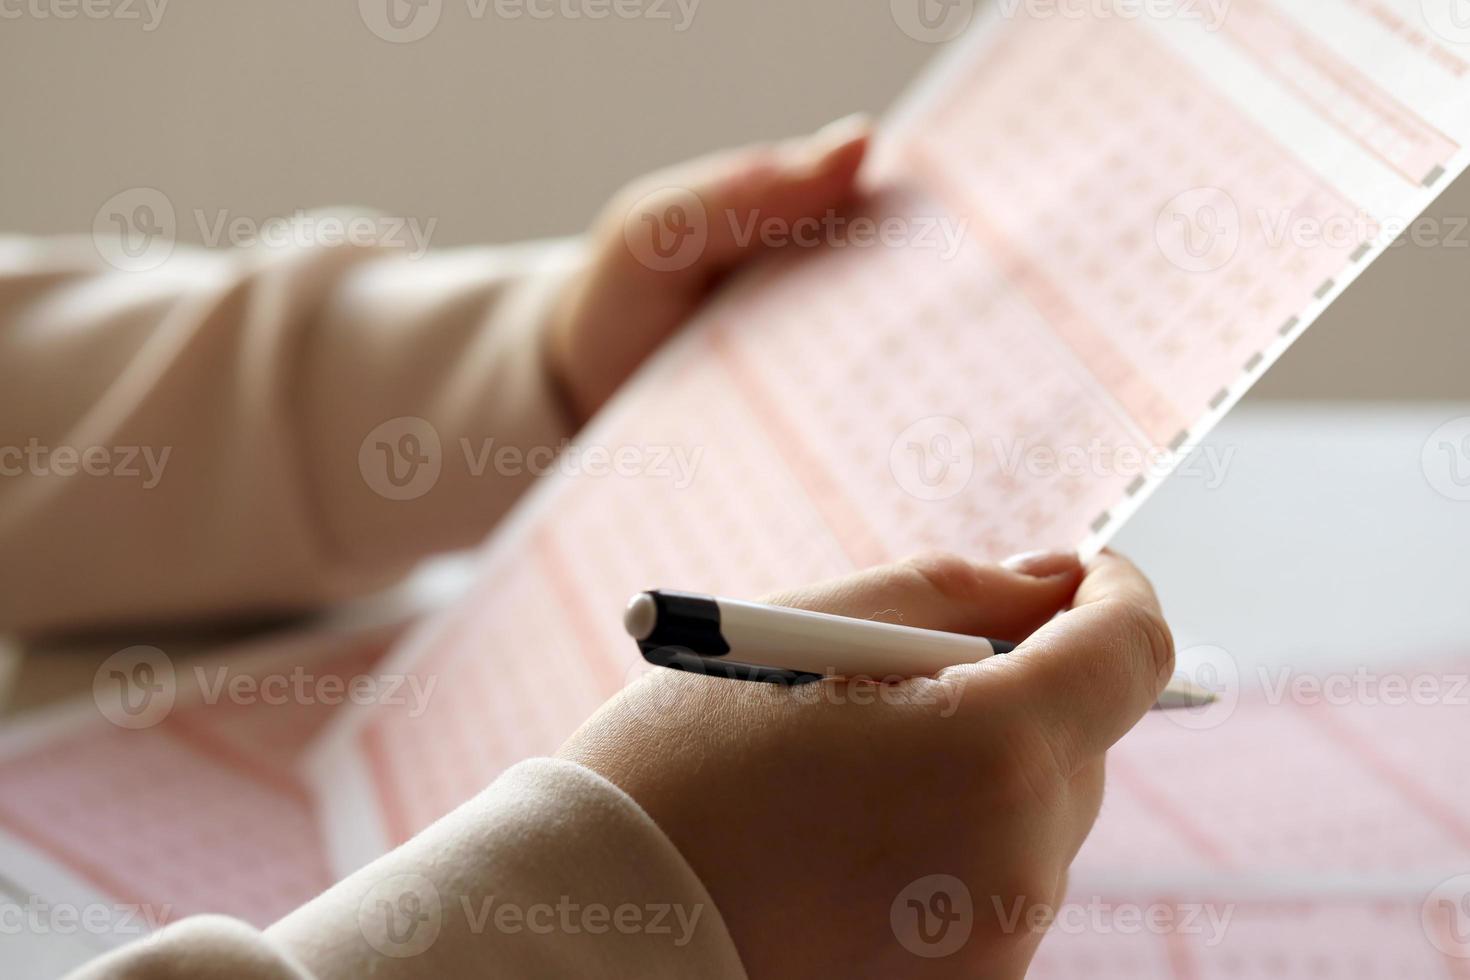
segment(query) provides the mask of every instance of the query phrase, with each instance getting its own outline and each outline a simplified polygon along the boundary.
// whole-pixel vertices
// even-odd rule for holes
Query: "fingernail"
[[[1048,578],[1068,573],[1077,567],[1079,559],[1075,551],[1052,551],[1038,550],[1012,556],[1001,563],[1004,568],[1033,578]]]
[[[814,140],[828,142],[832,145],[839,145],[868,132],[871,128],[871,119],[866,112],[855,112],[825,125],[814,134]]]
[[[799,154],[801,161],[805,163],[816,163],[823,160],[834,151],[868,134],[871,129],[871,121],[867,114],[859,112],[843,117],[826,125],[802,142]]]

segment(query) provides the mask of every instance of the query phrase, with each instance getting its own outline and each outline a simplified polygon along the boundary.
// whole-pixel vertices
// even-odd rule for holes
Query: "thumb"
[[[768,597],[768,603],[856,618],[880,620],[914,627],[975,635],[1016,642],[1022,640],[1070,603],[1082,577],[1082,567],[1074,553],[1040,553],[1020,556],[1001,564],[987,564],[952,555],[932,554],[869,569],[845,577]]]
[[[1132,562],[1106,551],[1088,565],[1071,609],[1043,627],[1004,659],[1004,669],[992,673],[985,682],[1006,687],[1005,700],[1020,707],[1046,737],[1055,757],[1070,774],[1079,770],[1125,735],[1150,709],[1174,670],[1173,640],[1151,585]]]
[[[696,310],[724,275],[767,249],[761,227],[772,227],[789,235],[799,218],[820,216],[843,205],[853,193],[856,176],[868,146],[869,128],[867,121],[851,117],[802,139],[720,153],[665,170],[632,184],[618,195],[597,222],[588,266],[571,282],[549,325],[548,358],[577,421],[587,420],[644,359]]]
[[[689,291],[701,291],[725,273],[775,244],[813,242],[821,227],[798,226],[802,219],[818,219],[849,202],[854,193],[857,174],[868,148],[871,126],[864,116],[851,116],[833,123],[811,135],[777,143],[746,147],[701,158],[655,173],[628,188],[611,209],[609,224],[617,224],[617,237],[625,239],[627,256],[647,274],[682,283]],[[667,262],[661,252],[648,253],[665,230],[694,232],[687,251]]]

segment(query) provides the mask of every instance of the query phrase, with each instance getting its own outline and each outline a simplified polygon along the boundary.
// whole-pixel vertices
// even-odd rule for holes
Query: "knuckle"
[[[1173,673],[1175,661],[1175,647],[1171,629],[1160,613],[1155,610],[1136,603],[1117,601],[1114,612],[1118,617],[1127,643],[1141,647],[1147,655],[1155,676],[1166,676]]]
[[[967,599],[973,596],[979,585],[978,565],[969,559],[953,553],[937,551],[930,551],[911,556],[900,563],[902,568],[917,576],[926,584],[945,597],[957,599]]]

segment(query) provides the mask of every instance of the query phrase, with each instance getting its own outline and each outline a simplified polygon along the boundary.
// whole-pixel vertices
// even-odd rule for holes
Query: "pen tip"
[[[1156,708],[1165,710],[1199,708],[1213,704],[1217,699],[1217,694],[1181,676],[1176,675],[1160,695],[1156,703]]]

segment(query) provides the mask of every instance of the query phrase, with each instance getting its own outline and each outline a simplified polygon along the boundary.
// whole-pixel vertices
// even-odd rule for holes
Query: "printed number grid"
[[[1067,903],[1091,916],[1084,927],[1055,929],[1044,941],[1030,975],[1042,977],[1161,978],[1385,978],[1470,977],[1470,963],[1438,953],[1425,930],[1454,928],[1450,910],[1425,922],[1422,891],[1470,866],[1470,803],[1462,780],[1452,778],[1468,730],[1463,707],[1453,704],[1268,705],[1262,692],[1252,692],[1216,727],[1186,732],[1165,716],[1152,715],[1110,754],[1108,794],[1098,823],[1072,869]],[[1164,907],[1180,911],[1205,904],[1232,917],[1218,936],[1200,919],[1192,927],[1140,933],[1108,910]],[[1290,898],[1292,882],[1355,875],[1391,883],[1356,894],[1345,884],[1329,897],[1320,885],[1291,900],[1263,903],[1259,897],[1233,894],[1224,874],[1252,878]],[[1121,889],[1120,882],[1162,870],[1186,884],[1169,894]],[[1449,680],[1463,676],[1463,668],[1443,674]]]
[[[1180,434],[1346,258],[1345,247],[1304,250],[1267,240],[1267,221],[1325,221],[1352,211],[1133,22],[1066,19],[1017,23],[909,135],[911,170],[890,178],[866,217],[904,219],[913,241],[903,248],[850,246],[784,257],[718,301],[677,352],[647,377],[597,438],[616,447],[661,445],[703,452],[693,485],[677,490],[667,478],[562,479],[531,528],[494,549],[482,588],[455,612],[415,666],[454,692],[420,719],[388,708],[377,710],[362,735],[396,841],[410,835],[527,753],[551,751],[599,700],[625,684],[637,657],[618,629],[618,610],[632,591],[670,585],[748,596],[926,548],[946,548],[992,558],[1033,547],[1071,544],[1140,480],[1135,472],[1036,473],[1031,450],[1149,449]],[[1194,185],[1224,189],[1241,221],[1227,262],[1207,273],[1170,263],[1157,228],[1171,198]],[[933,416],[957,419],[972,436],[974,474],[954,498],[932,501],[912,492],[929,447],[902,445],[907,428]],[[513,680],[540,694],[562,683],[576,686],[554,710],[514,693]],[[967,222],[958,253],[946,254],[935,219]]]
[[[718,346],[753,410],[762,415],[793,471],[809,486],[824,477],[837,491],[814,495],[860,566],[924,549],[946,549],[996,559],[1033,547],[1068,547],[1085,537],[1089,522],[1120,496],[1132,476],[1102,472],[1067,473],[1028,454],[1076,447],[1138,445],[1105,396],[1049,336],[1045,325],[983,253],[968,247],[952,258],[930,246],[871,250],[843,249],[798,259],[751,292],[750,301],[715,316]],[[975,471],[953,498],[925,498],[923,469],[944,463],[925,438],[906,446],[903,435],[914,424],[936,416],[957,419],[968,433],[970,445],[957,447]],[[927,217],[925,203],[909,194],[879,199],[876,219]]]
[[[1356,251],[1366,219],[1137,25],[1117,19],[1080,19],[1021,20],[937,111],[914,127],[908,161],[929,175],[988,248],[1008,262],[1062,338],[1152,440],[1163,446],[1205,413],[1216,393],[1230,386]]]
[[[642,675],[641,658],[621,627],[621,610],[633,593],[653,587],[675,587],[751,596],[840,574],[852,565],[748,414],[731,382],[701,340],[668,363],[645,396],[661,408],[651,412],[640,398],[588,439],[600,445],[674,449],[695,462],[692,484],[680,488],[678,473],[566,480],[543,515],[488,556],[480,582],[411,667],[415,674],[436,680],[441,691],[429,712],[413,719],[406,708],[376,710],[361,734],[392,840],[401,841],[470,796],[519,759],[552,752],[606,699]]]
[[[1099,880],[1141,868],[1295,876],[1334,873],[1384,877],[1451,872],[1456,867],[1470,868],[1470,803],[1459,781],[1432,782],[1426,776],[1454,765],[1469,727],[1462,708],[1450,705],[1350,706],[1272,704],[1255,692],[1217,726],[1187,731],[1159,712],[1149,716],[1109,755],[1109,791],[1100,820],[1073,869],[1076,880]],[[1413,751],[1380,750],[1371,743],[1398,727],[1400,746],[1413,740]]]
[[[116,901],[146,905],[166,921],[202,913],[228,914],[264,928],[332,883],[315,807],[293,771],[297,759],[337,706],[326,703],[233,703],[224,694],[215,703],[179,703],[162,723],[146,730],[123,730],[95,715],[42,744],[0,754],[0,829]],[[286,670],[300,663],[318,677],[351,678],[370,670],[386,649],[383,639],[376,638],[344,653],[339,639],[320,649],[287,646],[298,656],[269,662]],[[236,665],[229,676],[264,675]],[[181,661],[175,665],[182,675],[190,666]]]
[[[405,839],[525,756],[552,751],[601,701],[640,674],[636,651],[618,627],[621,605],[636,590],[664,585],[750,596],[931,546],[990,556],[1082,539],[1094,519],[1138,487],[1133,474],[1100,472],[1042,479],[1024,465],[1027,449],[1149,449],[1174,442],[1241,380],[1359,252],[1361,239],[1312,240],[1310,229],[1357,228],[1360,214],[1134,22],[1063,19],[1008,24],[1006,37],[911,129],[866,216],[906,218],[911,236],[930,227],[928,246],[835,249],[780,258],[724,296],[588,441],[703,450],[692,485],[678,490],[667,477],[555,479],[532,518],[491,545],[480,588],[441,623],[415,665],[454,693],[414,720],[401,709],[376,709],[360,734],[395,842]],[[1458,824],[1470,801],[1422,794],[1413,774],[1448,767],[1393,741],[1370,756],[1330,732],[1365,724],[1354,709],[1266,709],[1247,699],[1230,723],[1207,733],[1184,732],[1154,715],[1116,751],[1109,801],[1074,874],[1074,895],[1150,867],[1197,878],[1199,892],[1222,874],[1427,873],[1470,857]],[[1427,976],[1440,964],[1406,898],[1345,897],[1268,906],[1243,900],[1223,946],[1204,949],[1202,936],[1168,935],[1151,944],[1094,932],[1052,935],[1043,946],[1036,975],[1227,977],[1344,975]],[[911,459],[901,438],[917,421],[954,418],[973,436],[973,476],[951,499],[927,500],[904,484],[927,459],[922,439]],[[963,222],[964,240],[951,256],[932,232],[933,219]],[[1452,733],[1464,726],[1419,709],[1405,729]]]
[[[1137,980],[1154,977],[1170,980],[1283,980],[1288,977],[1321,980],[1463,980],[1462,964],[1442,956],[1426,939],[1418,901],[1308,901],[1269,904],[1219,893],[1190,903],[1156,895],[1096,896],[1073,891],[1069,900],[1091,913],[1096,906],[1102,928],[1052,932],[1044,939],[1027,977],[1045,980]],[[1208,902],[1222,916],[1227,909],[1230,916],[1222,932],[1217,932],[1202,915],[1178,931],[1145,930],[1123,918],[1111,919],[1106,906],[1151,909],[1159,904],[1172,910],[1173,922],[1183,924],[1202,900]]]
[[[1378,86],[1265,0],[1232,0],[1230,14],[1222,23],[1223,30],[1266,71],[1275,75],[1308,102],[1318,113],[1413,185],[1431,185],[1450,163],[1459,145]]]

